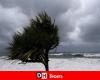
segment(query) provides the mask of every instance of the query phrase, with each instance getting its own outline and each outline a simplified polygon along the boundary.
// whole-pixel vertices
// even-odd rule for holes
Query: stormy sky
[[[3,51],[8,45],[8,44],[12,39],[12,35],[17,31],[22,31],[23,27],[27,26],[29,23],[30,18],[34,18],[38,13],[45,10],[52,18],[55,18],[56,22],[57,26],[58,24],[59,29],[60,43],[57,50],[60,51],[65,52],[76,52],[80,51],[85,52],[83,51],[96,52],[100,52],[100,0],[0,0],[0,51]]]

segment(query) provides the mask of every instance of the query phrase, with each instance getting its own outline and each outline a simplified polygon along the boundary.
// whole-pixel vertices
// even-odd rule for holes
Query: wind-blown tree
[[[10,59],[19,59],[23,62],[40,62],[44,64],[47,72],[49,69],[48,60],[49,62],[48,55],[48,54],[50,50],[56,48],[54,47],[58,46],[59,42],[58,29],[56,23],[55,25],[55,20],[52,20],[50,16],[47,16],[49,15],[45,12],[43,12],[37,15],[35,19],[31,19],[30,24],[29,26],[25,27],[23,32],[19,32],[15,33],[15,36],[14,34],[13,39],[8,49],[9,49],[10,55],[9,54]]]

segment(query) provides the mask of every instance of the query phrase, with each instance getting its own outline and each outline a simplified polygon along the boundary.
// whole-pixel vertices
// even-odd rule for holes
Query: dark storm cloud
[[[21,12],[19,8],[15,7],[16,8],[6,8],[0,5],[0,49],[1,51],[4,47],[5,46],[6,48],[7,44],[7,41],[8,43],[10,39],[11,41],[11,37],[15,31],[16,32],[17,30],[21,30],[22,26],[24,26],[24,24],[28,22],[28,17]]]
[[[5,38],[11,38],[12,33],[15,31],[17,31],[17,29],[21,28],[21,27],[24,23],[27,20],[23,20],[26,19],[28,17],[34,17],[38,13],[45,10],[46,11],[47,11],[49,15],[53,17],[59,22],[59,18],[60,18],[59,16],[65,12],[70,8],[71,0],[69,1],[61,0],[63,1],[57,0],[53,1],[53,0],[48,1],[40,0],[42,1],[38,0],[25,0],[27,1],[23,0],[0,0],[1,8],[2,12],[1,10],[2,14],[0,14],[2,16],[2,20],[0,22],[1,27],[0,28],[1,32],[0,30],[1,35],[0,36],[1,40],[5,39]],[[62,30],[63,28],[64,30],[65,25],[64,24]],[[68,30],[66,31],[69,31],[69,29],[67,28]],[[16,19],[15,21],[13,20]],[[66,22],[63,23],[65,24]],[[62,31],[61,28],[60,30]],[[6,39],[7,40],[9,39]]]
[[[80,36],[84,41],[89,42],[93,42],[91,43],[96,42],[100,42],[100,24],[99,20],[100,22],[100,17],[98,15],[97,20],[93,19],[94,22],[93,23],[90,19],[91,22],[87,23],[87,25],[84,25],[84,23],[81,27],[83,28],[81,28],[82,34]],[[87,27],[87,28],[86,29],[86,27]]]
[[[41,11],[45,10],[50,14],[53,16],[56,16],[66,11],[69,7],[72,0],[68,1],[69,0],[61,0],[63,1],[59,0],[54,0],[56,1],[52,0],[40,0],[42,1],[38,0],[1,0],[0,2],[3,6],[8,7],[13,7],[17,6],[23,9],[21,10],[28,14],[32,14],[33,11],[33,14]]]
[[[73,47],[70,49],[78,51],[77,50],[83,50],[86,48],[95,50],[96,48],[98,52],[100,40],[100,19],[100,1],[98,0],[0,0],[0,45],[1,47],[4,43],[5,47],[7,43],[8,42],[10,41],[13,34],[15,32],[18,30],[22,30],[22,26],[23,27],[27,24],[28,24],[29,19],[32,17],[34,18],[37,14],[38,13],[45,10],[51,16],[56,19],[56,23],[58,24],[59,30],[60,41],[60,45],[65,47],[65,50],[70,50],[67,48]]]
[[[62,46],[58,46],[57,49],[58,52],[83,52],[81,53],[90,52],[95,53],[96,52],[100,52],[100,48],[99,50],[100,46],[100,43],[98,44],[99,43],[95,44],[97,43],[92,44],[86,43],[88,44],[70,44],[72,43]]]
[[[88,11],[85,11],[86,15],[85,13],[84,18],[83,17],[80,23],[80,26],[81,32],[80,36],[84,41],[93,43],[94,42],[98,42],[96,43],[100,42],[100,1],[99,0],[95,0],[98,1],[93,4],[92,2],[92,4],[88,9],[87,7]]]

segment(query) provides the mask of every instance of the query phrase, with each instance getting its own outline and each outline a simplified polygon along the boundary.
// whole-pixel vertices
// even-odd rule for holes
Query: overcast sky
[[[59,28],[60,43],[60,47],[57,49],[60,51],[68,51],[66,52],[73,51],[95,51],[100,51],[100,0],[0,0],[0,49],[1,51],[5,49],[8,45],[8,44],[11,40],[13,34],[17,31],[22,31],[22,28],[26,26],[29,22],[30,17],[31,18],[34,18],[37,14],[38,13],[45,10],[51,17],[55,18],[57,24]]]

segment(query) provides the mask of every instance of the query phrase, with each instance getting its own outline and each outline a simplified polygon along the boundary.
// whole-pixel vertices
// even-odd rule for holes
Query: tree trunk
[[[44,64],[45,66],[46,71],[49,71],[49,66],[48,61],[49,61],[48,57],[49,49],[46,49],[45,54],[46,57],[45,62],[47,63]]]
[[[44,64],[45,66],[46,71],[49,71],[49,65],[48,64]]]

